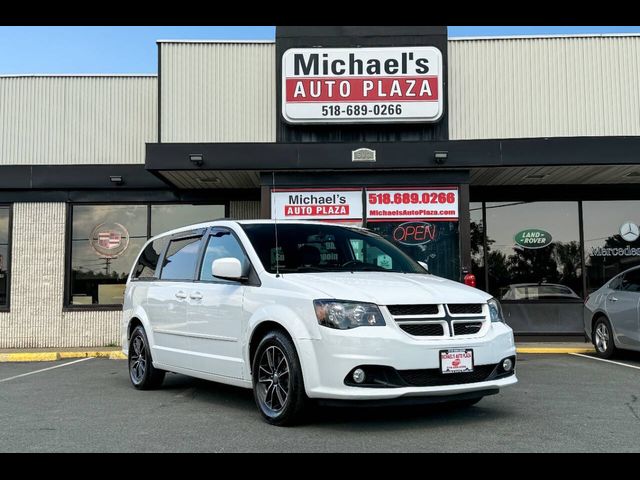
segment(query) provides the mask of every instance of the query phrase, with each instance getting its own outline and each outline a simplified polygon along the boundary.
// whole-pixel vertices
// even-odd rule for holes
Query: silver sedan
[[[635,267],[621,273],[614,277],[599,289],[589,295],[585,301],[584,316],[584,323],[585,333],[595,346],[596,354],[603,358],[611,358],[620,349],[640,351],[640,318],[639,314],[640,300],[640,267]]]

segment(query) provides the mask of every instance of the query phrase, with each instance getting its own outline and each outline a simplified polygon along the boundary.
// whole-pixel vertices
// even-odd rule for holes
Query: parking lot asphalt
[[[640,452],[640,370],[628,366],[640,367],[640,355],[629,354],[618,360],[626,365],[619,365],[580,356],[566,355],[520,355],[517,370],[519,383],[466,409],[452,410],[427,406],[406,408],[318,408],[306,424],[288,428],[273,427],[263,422],[254,404],[251,391],[169,373],[161,390],[141,392],[130,387],[125,361],[101,359],[49,362],[0,364],[0,452],[415,452]]]

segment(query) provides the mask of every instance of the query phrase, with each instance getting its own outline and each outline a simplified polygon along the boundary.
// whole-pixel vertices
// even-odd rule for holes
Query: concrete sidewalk
[[[92,357],[105,358],[116,360],[126,359],[122,352],[120,347],[90,347],[88,348],[60,348],[30,349],[0,349],[0,362],[26,362],[51,361]],[[523,354],[555,354],[578,353],[594,353],[593,345],[582,342],[530,342],[522,343],[516,342],[517,352]]]

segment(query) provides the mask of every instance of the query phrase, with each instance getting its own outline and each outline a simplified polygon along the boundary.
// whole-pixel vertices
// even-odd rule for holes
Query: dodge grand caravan
[[[122,329],[123,351],[128,357],[129,376],[136,389],[158,388],[169,371],[252,389],[256,403],[266,421],[277,426],[295,423],[311,400],[334,404],[367,404],[451,402],[456,405],[470,405],[516,382],[514,333],[504,322],[499,302],[482,291],[435,276],[388,241],[366,229],[316,222],[257,221],[217,221],[176,229],[147,241],[131,272],[126,286]]]

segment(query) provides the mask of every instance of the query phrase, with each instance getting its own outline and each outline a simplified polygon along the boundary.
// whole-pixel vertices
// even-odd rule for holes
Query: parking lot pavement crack
[[[633,416],[640,422],[640,416],[634,407],[637,403],[638,398],[637,396],[632,394],[631,397],[631,402],[624,403],[629,409]]]

